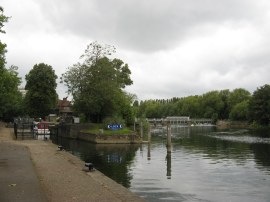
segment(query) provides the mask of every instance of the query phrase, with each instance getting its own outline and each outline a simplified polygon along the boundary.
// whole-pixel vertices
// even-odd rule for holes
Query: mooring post
[[[151,144],[152,143],[148,142],[147,153],[147,160],[151,160]]]
[[[151,143],[151,124],[149,124],[148,137],[148,143]]]
[[[140,125],[140,133],[142,139],[143,137],[143,124],[141,120]]]
[[[171,126],[170,122],[167,122],[167,152],[170,153],[171,151]]]

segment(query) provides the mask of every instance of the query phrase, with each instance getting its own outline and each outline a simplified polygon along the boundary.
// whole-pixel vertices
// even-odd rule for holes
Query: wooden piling
[[[167,152],[170,153],[171,151],[171,124],[169,123],[167,123]]]
[[[147,160],[151,160],[151,143],[148,143],[147,152]]]
[[[142,139],[143,137],[143,124],[141,120],[140,125],[140,135]]]
[[[148,137],[148,143],[151,143],[151,125],[149,124]]]

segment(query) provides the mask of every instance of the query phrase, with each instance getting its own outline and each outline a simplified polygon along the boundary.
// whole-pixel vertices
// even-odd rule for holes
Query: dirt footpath
[[[18,141],[12,140],[12,129],[0,127],[0,145],[4,143],[23,146],[29,150],[31,155],[31,159],[38,177],[41,187],[45,194],[48,201],[54,201],[56,202],[63,201],[67,202],[72,201],[101,201],[119,202],[122,201],[143,201],[145,200],[132,193],[121,185],[107,177],[98,171],[89,172],[85,172],[84,162],[66,151],[59,151],[57,146],[48,141],[31,140],[25,141]]]

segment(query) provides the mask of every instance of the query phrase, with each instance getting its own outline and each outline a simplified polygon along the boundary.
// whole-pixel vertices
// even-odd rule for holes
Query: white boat
[[[50,138],[49,122],[48,124],[48,122],[35,122],[34,125],[34,131],[36,138],[36,139],[41,140],[46,140]]]

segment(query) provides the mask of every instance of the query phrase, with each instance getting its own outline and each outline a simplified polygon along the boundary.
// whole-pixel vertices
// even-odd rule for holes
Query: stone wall
[[[119,135],[115,134],[113,135],[97,134],[93,134],[84,132],[80,132],[78,136],[78,139],[88,141],[93,143],[104,144],[127,144],[142,143],[142,141],[139,135],[134,133],[135,134],[123,134]]]
[[[135,133],[133,134],[106,135],[104,134],[93,134],[85,132],[82,132],[82,130],[85,130],[93,128],[93,124],[61,124],[54,126],[50,127],[51,135],[56,137],[60,137],[83,140],[94,143],[103,144],[126,144],[141,143],[142,141],[139,135]]]
[[[57,125],[50,127],[51,134],[59,137],[63,137],[67,138],[76,139],[78,138],[78,135],[81,130],[90,129],[93,127],[93,124],[61,124]]]

